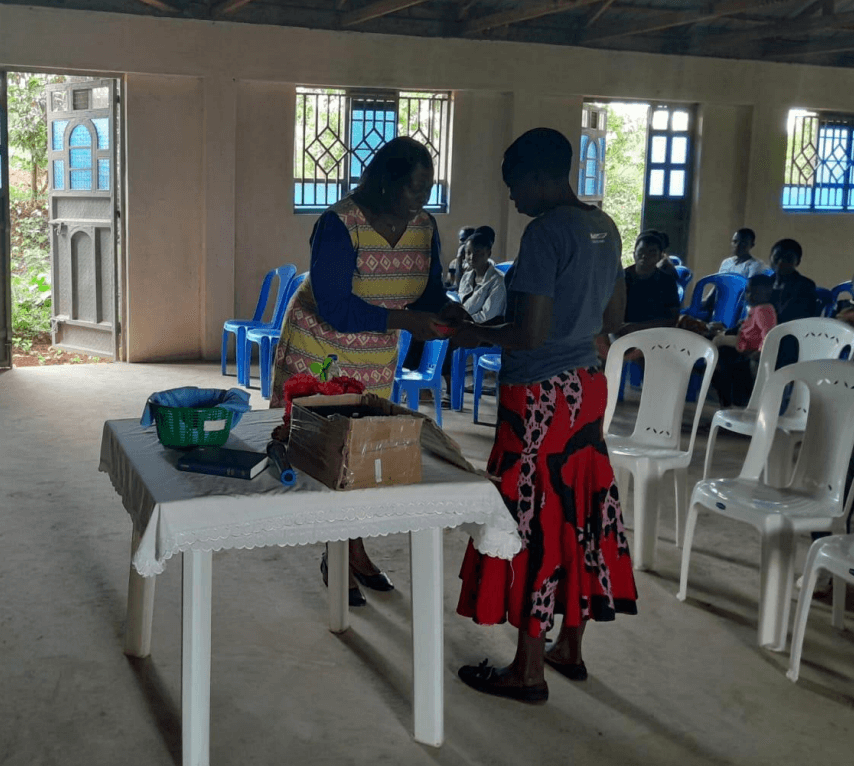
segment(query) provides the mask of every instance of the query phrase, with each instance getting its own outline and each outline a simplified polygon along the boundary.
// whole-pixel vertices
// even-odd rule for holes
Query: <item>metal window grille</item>
[[[297,93],[295,137],[294,210],[299,213],[317,213],[337,201],[358,185],[365,167],[382,145],[396,136],[409,136],[423,143],[431,153],[434,163],[434,185],[426,209],[435,212],[447,212],[449,191],[450,94],[445,92],[412,92],[304,88],[299,87]]]
[[[788,138],[782,202],[783,209],[834,212],[854,210],[854,156],[854,116],[822,114],[803,110],[790,110],[788,122]]]

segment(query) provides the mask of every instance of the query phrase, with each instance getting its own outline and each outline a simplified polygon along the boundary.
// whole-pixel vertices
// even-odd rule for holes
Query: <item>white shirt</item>
[[[460,283],[459,292],[463,307],[469,312],[474,322],[483,323],[503,314],[506,307],[506,289],[504,283],[504,275],[491,264],[479,283],[475,285],[475,272],[473,268],[466,271]]]
[[[752,257],[741,263],[737,263],[736,257],[732,256],[722,261],[719,268],[719,273],[734,273],[749,278],[755,275],[764,273],[768,268],[765,263]]]

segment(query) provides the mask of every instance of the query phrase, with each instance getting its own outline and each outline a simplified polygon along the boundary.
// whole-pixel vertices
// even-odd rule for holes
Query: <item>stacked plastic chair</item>
[[[230,336],[235,335],[235,352],[238,382],[247,387],[249,382],[248,367],[249,362],[246,356],[246,334],[249,329],[280,327],[286,305],[286,293],[296,271],[294,265],[285,265],[271,271],[265,275],[254,314],[252,319],[227,319],[223,326],[221,354],[221,374],[226,375],[228,345]],[[278,279],[276,295],[271,320],[267,322],[263,320],[270,298],[271,288],[274,277]]]
[[[399,368],[399,374],[396,374],[392,394],[392,401],[400,403],[402,396],[406,396],[406,406],[411,409],[417,410],[419,406],[420,390],[425,389],[432,391],[435,407],[435,419],[438,425],[442,427],[442,411],[441,404],[443,379],[442,374],[442,368],[449,344],[447,339],[429,340],[425,344],[418,370],[409,370],[405,368]],[[402,364],[399,356],[399,365]]]
[[[479,405],[483,389],[484,372],[488,371],[498,373],[501,368],[501,353],[487,353],[478,357],[475,365],[473,393],[474,402],[473,405],[473,421],[476,425],[479,421]]]

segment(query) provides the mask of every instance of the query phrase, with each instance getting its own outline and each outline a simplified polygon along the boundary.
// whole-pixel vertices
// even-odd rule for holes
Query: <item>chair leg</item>
[[[793,683],[798,680],[804,635],[812,599],[820,568],[815,565],[817,555],[817,551],[811,547],[805,564],[803,581],[798,600],[793,628],[789,669],[786,675]]]
[[[837,629],[844,630],[844,617],[847,583],[842,577],[834,576],[832,579],[832,626]]]
[[[482,392],[484,372],[483,368],[476,364],[475,363],[474,372],[473,401],[473,423],[478,424],[479,408],[479,403]]]
[[[451,370],[451,384],[450,388],[451,406],[456,412],[462,410],[463,406],[465,379],[465,350],[461,348],[454,350],[452,357]]]
[[[245,387],[249,387],[250,383],[249,368],[249,358],[251,358],[251,353],[247,354],[246,329],[239,329],[236,336],[236,347],[237,375],[239,384]]]
[[[222,375],[227,375],[227,361],[228,341],[230,333],[226,330],[223,330],[221,348],[221,369]]]
[[[673,470],[674,476],[675,504],[675,541],[678,548],[682,549],[686,514],[687,516],[688,498],[687,467]]]
[[[705,458],[703,474],[703,479],[708,478],[712,460],[712,457],[716,443],[717,433],[720,427],[715,423],[713,422],[709,433]]]
[[[633,565],[636,570],[647,570],[653,568],[657,533],[657,525],[659,508],[658,503],[659,488],[657,475],[641,462],[634,476],[634,546]]]
[[[442,428],[442,412],[441,401],[442,397],[441,392],[442,380],[440,376],[439,380],[439,384],[438,388],[433,388],[431,389],[433,396],[436,415],[436,422],[439,427]]]
[[[761,546],[760,597],[758,625],[758,641],[760,646],[775,651],[784,651],[786,644],[790,604],[794,575],[794,537],[791,525],[781,519],[772,517],[766,520],[762,533]]]
[[[271,360],[270,339],[266,337],[262,337],[260,341],[259,350],[259,356],[260,378],[262,398],[269,399],[270,395]]]
[[[680,586],[677,595],[677,599],[684,602],[687,595],[687,584],[690,561],[690,556],[699,510],[698,504],[691,504],[686,518],[682,552],[682,558],[680,572]]]

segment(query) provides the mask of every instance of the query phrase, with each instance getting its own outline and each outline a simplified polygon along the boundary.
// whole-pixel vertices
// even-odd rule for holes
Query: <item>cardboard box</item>
[[[294,468],[304,471],[334,490],[345,490],[417,483],[421,481],[421,453],[424,448],[465,470],[480,474],[462,455],[458,446],[428,417],[372,394],[359,395],[317,396],[298,398],[293,401],[288,452],[289,459]]]

